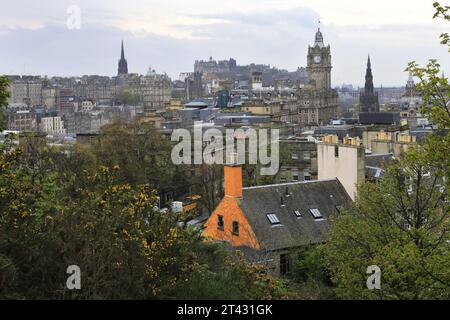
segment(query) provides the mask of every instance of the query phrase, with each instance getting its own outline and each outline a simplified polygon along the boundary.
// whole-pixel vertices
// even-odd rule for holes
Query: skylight
[[[298,210],[294,210],[294,213],[297,218],[301,218],[302,216],[301,212]]]
[[[323,217],[319,210],[317,209],[310,209],[310,211],[314,219],[318,220],[319,219],[323,219]]]
[[[280,224],[280,222],[276,214],[267,214],[267,217],[271,224],[273,225]]]

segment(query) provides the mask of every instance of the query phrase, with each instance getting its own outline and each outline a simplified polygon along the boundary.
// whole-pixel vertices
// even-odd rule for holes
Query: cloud
[[[202,19],[214,19],[237,23],[245,25],[253,25],[268,28],[280,25],[284,25],[297,26],[307,28],[316,27],[319,19],[319,14],[307,7],[298,7],[294,8],[281,10],[261,11],[241,12],[236,11],[212,14],[191,14],[187,16]]]
[[[305,65],[308,45],[313,43],[319,14],[327,16],[322,26],[325,42],[331,44],[333,68],[332,78],[334,84],[348,83],[363,84],[367,54],[371,53],[376,84],[403,85],[407,77],[403,72],[408,61],[415,60],[424,64],[428,58],[438,58],[447,74],[450,69],[447,49],[439,44],[439,34],[446,31],[446,25],[429,18],[429,22],[410,20],[400,15],[397,22],[384,22],[385,13],[381,11],[371,12],[374,23],[363,23],[360,16],[352,20],[352,14],[361,12],[362,5],[353,10],[348,1],[332,4],[342,9],[334,14],[348,17],[346,21],[330,19],[330,13],[320,9],[315,3],[324,4],[319,1],[310,1],[311,5],[299,7],[297,1],[281,0],[271,1],[231,0],[216,6],[206,5],[204,0],[178,1],[99,0],[94,2],[83,0],[42,1],[23,1],[7,2],[0,13],[0,40],[4,49],[0,51],[0,73],[28,73],[53,75],[116,74],[118,60],[120,52],[120,41],[124,39],[130,72],[145,73],[150,65],[159,72],[166,72],[175,79],[180,72],[192,71],[195,59],[206,59],[210,56],[219,59],[237,58],[238,64],[263,63],[291,70]],[[81,5],[83,21],[81,30],[69,30],[65,27],[67,16],[66,7],[73,3]],[[412,2],[408,7],[408,13],[415,8]]]

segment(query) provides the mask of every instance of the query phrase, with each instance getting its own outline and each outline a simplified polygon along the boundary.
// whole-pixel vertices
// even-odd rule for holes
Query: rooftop
[[[270,251],[300,246],[311,243],[319,243],[325,241],[325,236],[329,226],[329,217],[338,214],[339,209],[352,201],[341,183],[337,179],[329,180],[286,183],[262,186],[243,188],[243,195],[240,205],[246,216],[263,248]]]

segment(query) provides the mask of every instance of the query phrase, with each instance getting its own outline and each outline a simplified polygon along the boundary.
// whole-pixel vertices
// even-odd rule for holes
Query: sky
[[[0,74],[26,74],[56,76],[79,76],[87,74],[115,75],[120,54],[120,41],[124,40],[129,72],[145,74],[150,66],[159,73],[166,73],[174,79],[178,78],[179,73],[193,71],[194,60],[235,58],[238,64],[259,63],[293,71],[298,67],[306,66],[307,46],[313,44],[319,20],[325,43],[331,45],[332,61],[332,84],[336,86],[344,83],[363,86],[368,53],[371,58],[375,85],[392,86],[405,85],[408,75],[404,70],[410,60],[424,65],[431,57],[439,60],[445,73],[450,74],[450,58],[447,48],[439,44],[439,34],[449,31],[450,23],[432,18],[434,11],[432,0],[225,0],[16,0],[2,2],[0,14]],[[71,9],[72,5],[79,9],[79,15]]]

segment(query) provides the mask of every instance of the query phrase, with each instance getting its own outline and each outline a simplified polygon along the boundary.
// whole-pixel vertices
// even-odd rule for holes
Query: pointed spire
[[[369,92],[373,92],[374,87],[373,84],[373,77],[372,73],[371,64],[370,55],[368,55],[367,66],[365,80],[365,90]]]
[[[124,44],[122,39],[121,50],[121,59],[125,59],[124,48]]]
[[[368,55],[367,62],[367,68],[365,78],[365,85],[363,90],[360,95],[360,111],[365,112],[379,112],[379,107],[378,92],[375,92],[374,87],[373,80],[373,76],[372,72],[371,65],[370,55]]]
[[[121,57],[119,61],[118,70],[118,74],[128,74],[128,69],[127,60],[125,59],[124,48],[124,44],[122,39],[121,50]]]

